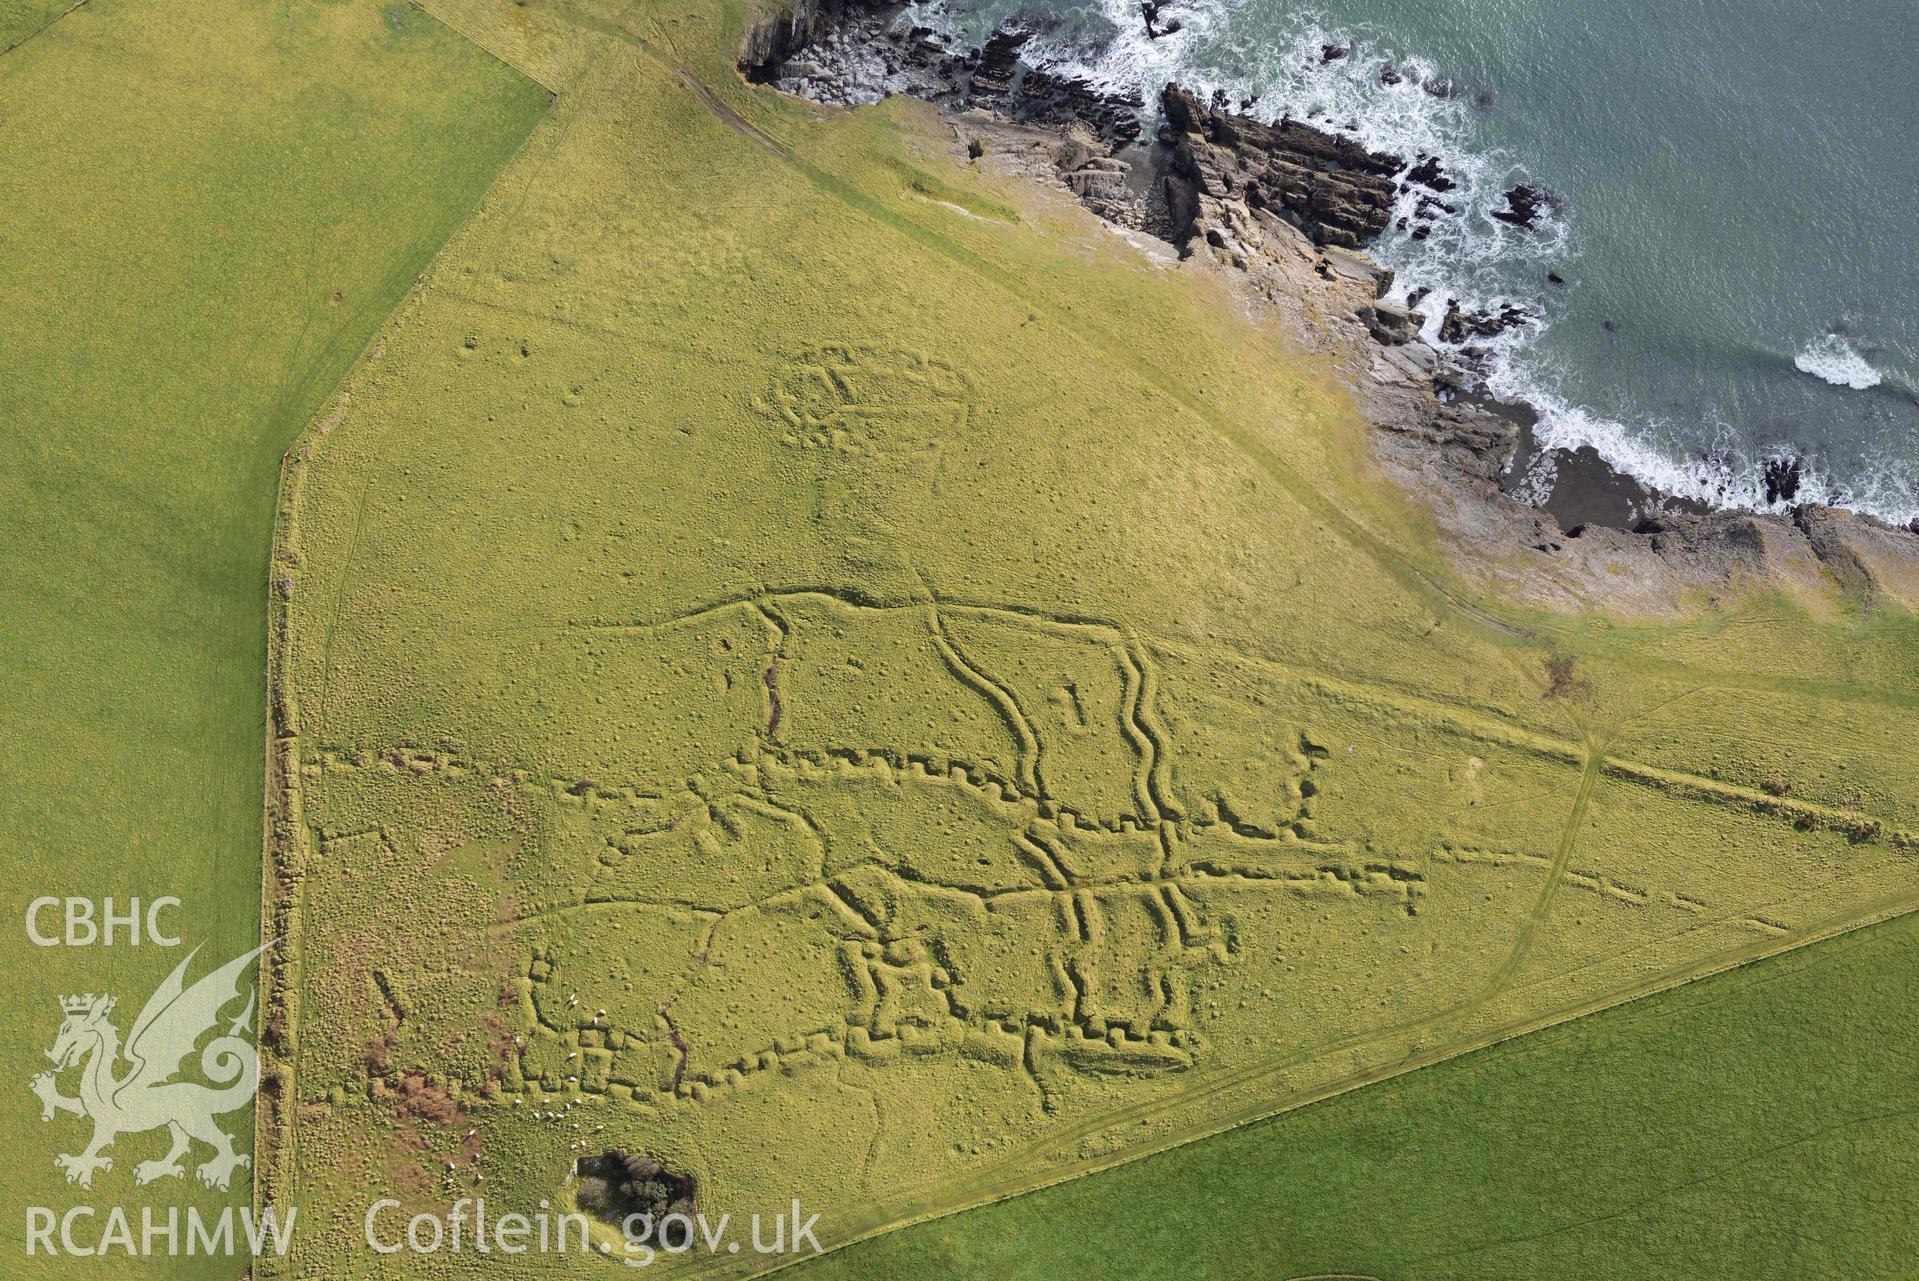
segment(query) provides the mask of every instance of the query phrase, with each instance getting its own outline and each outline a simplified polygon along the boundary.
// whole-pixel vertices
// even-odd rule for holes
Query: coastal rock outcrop
[[[954,112],[977,108],[1016,122],[1061,127],[1081,125],[1107,147],[1122,146],[1140,137],[1142,100],[1138,95],[1097,89],[1087,80],[1033,64],[1022,56],[1035,31],[1016,22],[1001,25],[978,48],[958,45],[928,26],[908,24],[898,7],[861,0],[796,0],[792,14],[760,23],[747,33],[739,63],[747,79],[838,106],[866,105],[896,94],[910,95]]]
[[[1510,303],[1475,309],[1421,288],[1391,302],[1395,274],[1362,252],[1391,223],[1416,240],[1459,210],[1442,198],[1458,184],[1432,156],[1395,157],[1289,117],[1262,123],[1219,93],[1204,101],[1179,85],[1165,86],[1157,145],[1140,137],[1141,102],[1026,61],[1032,35],[1017,24],[1000,28],[980,48],[959,48],[861,0],[799,0],[786,26],[756,30],[742,59],[748,76],[818,100],[853,105],[907,92],[943,109],[965,160],[1060,186],[1107,223],[1169,240],[1197,270],[1218,270],[1251,315],[1278,322],[1342,373],[1364,418],[1377,429],[1375,452],[1387,472],[1431,509],[1457,561],[1470,575],[1545,606],[1578,610],[1601,604],[1658,614],[1687,612],[1699,601],[1765,584],[1792,593],[1919,607],[1919,521],[1909,530],[1833,508],[1800,506],[1784,514],[1705,510],[1647,490],[1591,451],[1543,448],[1535,438],[1536,413],[1474,392],[1484,343],[1536,317]],[[1535,229],[1560,203],[1549,189],[1525,182],[1508,190],[1492,218],[1521,229]],[[1766,476],[1768,502],[1790,504],[1799,493],[1799,466],[1781,461]],[[804,49],[790,42],[802,28],[812,33]]]
[[[1411,342],[1418,337],[1424,318],[1418,313],[1380,300],[1359,309],[1355,314],[1374,339],[1384,346],[1396,346]]]
[[[1132,164],[1115,156],[1095,153],[1082,135],[1075,131],[1061,150],[1058,163],[1066,185],[1089,208],[1103,219],[1119,225],[1137,228],[1144,227],[1144,206],[1132,184]]]
[[[1529,318],[1525,310],[1511,303],[1492,311],[1468,311],[1451,302],[1441,323],[1439,335],[1441,341],[1449,345],[1463,346],[1477,339],[1487,339],[1495,337],[1509,329],[1525,323]]]
[[[1175,149],[1174,171],[1168,182],[1182,185],[1176,194],[1169,186],[1168,204],[1176,210],[1191,209],[1196,216],[1218,222],[1213,206],[1222,201],[1237,201],[1254,210],[1269,211],[1302,230],[1316,244],[1357,248],[1378,235],[1390,222],[1398,188],[1394,177],[1407,167],[1399,158],[1371,151],[1353,141],[1286,118],[1272,125],[1224,110],[1224,103],[1203,104],[1191,91],[1169,83],[1161,96],[1167,139]]]
[[[1504,193],[1502,205],[1490,211],[1490,217],[1516,227],[1529,230],[1535,228],[1543,215],[1557,208],[1560,202],[1558,197],[1546,187],[1522,183],[1511,188]]]
[[[847,8],[845,0],[791,0],[791,8],[750,24],[744,37],[739,59],[741,66],[747,68],[775,66],[835,25]]]

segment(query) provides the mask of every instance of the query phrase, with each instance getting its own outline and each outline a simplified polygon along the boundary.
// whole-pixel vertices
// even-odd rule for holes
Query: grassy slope
[[[1493,1048],[1370,1089],[1096,1176],[870,1241],[793,1272],[796,1281],[962,1275],[1069,1281],[1123,1274],[1144,1280],[1353,1275],[1408,1281],[1479,1281],[1491,1277],[1553,1277],[1570,1281],[1909,1277],[1919,1238],[1909,1207],[1919,1187],[1919,1087],[1911,1070],[1919,1038],[1906,1014],[1919,973],[1919,920],[1909,917]]]
[[[298,719],[305,925],[296,1091],[306,1101],[287,1175],[306,1203],[344,1217],[372,1185],[444,1202],[484,1175],[489,1196],[528,1205],[559,1190],[583,1127],[694,1167],[707,1205],[741,1211],[801,1191],[840,1237],[951,1209],[1436,1057],[1485,1036],[1776,948],[1913,897],[1909,860],[1886,831],[1845,839],[1859,807],[1910,830],[1918,801],[1896,739],[1914,703],[1912,623],[1750,599],[1693,626],[1655,630],[1532,617],[1523,636],[1463,600],[1405,507],[1366,479],[1361,430],[1326,379],[1184,272],[1155,272],[1109,235],[965,168],[945,131],[912,107],[825,114],[738,85],[709,8],[448,1],[449,14],[562,90],[559,106],[331,407],[289,489],[286,696]],[[926,615],[1041,724],[1061,687],[1044,645],[1106,618],[1159,678],[1142,719],[1161,721],[1180,808],[1204,817],[1222,792],[1259,823],[1291,829],[1303,735],[1324,746],[1309,824],[1343,859],[1401,859],[1432,887],[1416,915],[1388,894],[1315,899],[1192,881],[1211,921],[1238,919],[1238,963],[1196,962],[1182,1028],[1199,1028],[1206,1057],[1184,1076],[1123,1059],[1107,1073],[1023,1062],[998,1028],[967,1025],[968,1051],[889,1060],[863,1043],[834,959],[866,929],[907,930],[920,897],[876,928],[741,913],[707,941],[676,906],[782,888],[789,849],[749,818],[729,845],[711,813],[816,799],[841,850],[892,817],[793,773],[797,750],[1008,760],[986,707],[927,656]],[[946,929],[967,993],[1017,983],[1061,928],[1036,917],[1000,955],[972,951],[991,926]],[[387,1069],[545,1106],[490,1107],[438,1128],[392,1104]],[[1123,774],[1135,748],[1085,755],[1044,720],[1055,778]],[[1135,981],[1161,958],[1115,925],[1090,969]],[[1007,998],[1043,1057],[1060,1045],[1043,980]],[[345,1275],[358,1234],[316,1236],[299,1265]],[[900,825],[873,845],[933,860],[950,844]],[[1137,744],[1151,735],[1108,700],[1104,729]],[[1548,696],[1546,660],[1579,655],[1570,689]],[[1105,989],[1136,1029],[1157,997]],[[886,980],[922,999],[906,947]],[[1797,811],[1756,791],[1777,770]],[[823,603],[825,593],[887,606],[871,614]],[[489,1258],[495,1277],[536,1268]]]
[[[44,30],[72,5],[73,0],[0,0],[0,51],[6,51],[33,38]]]
[[[263,742],[264,580],[279,454],[542,110],[545,96],[519,76],[418,12],[359,3],[319,7],[205,0],[165,5],[97,0],[0,60],[0,342],[6,373],[0,380],[0,581],[6,584],[7,623],[0,630],[0,880],[5,881],[6,967],[4,1058],[24,1066],[51,1040],[57,993],[103,989],[120,994],[126,1020],[178,953],[33,949],[17,925],[35,894],[181,896],[173,926],[225,956],[256,936]],[[27,1157],[0,1172],[0,1250],[17,1259],[20,1205],[70,1203],[49,1158],[79,1141],[78,1121],[41,1126],[35,1110],[9,1108],[8,1146]],[[96,1182],[93,1196],[136,1203],[128,1171],[155,1136],[123,1141],[117,1170]]]

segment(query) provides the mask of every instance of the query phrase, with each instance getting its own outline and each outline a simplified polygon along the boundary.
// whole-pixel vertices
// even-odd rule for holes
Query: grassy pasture
[[[1074,208],[996,176],[921,107],[830,113],[745,88],[730,71],[740,7],[451,1],[433,11],[559,92],[552,111],[296,447],[281,503],[274,614],[276,925],[294,938],[278,1001],[295,1110],[273,1137],[272,1191],[337,1227],[306,1238],[288,1274],[372,1275],[356,1224],[370,1188],[424,1211],[482,1191],[496,1207],[568,1201],[573,1161],[597,1145],[644,1149],[697,1179],[703,1209],[742,1216],[802,1197],[835,1243],[1105,1167],[1912,907],[1913,792],[1894,728],[1913,710],[1914,624],[1828,600],[1741,599],[1682,627],[1537,617],[1454,584],[1420,521],[1368,474],[1364,434],[1329,375],[1242,319],[1205,279],[1151,264]],[[551,1275],[568,1260],[471,1255],[410,1262],[411,1274]]]
[[[1908,1276],[1919,1240],[1906,1207],[1919,1190],[1913,1028],[1903,1016],[1919,970],[1919,922],[1911,916],[1455,1060],[1376,1087],[1108,1172],[866,1242],[794,1272],[795,1279],[965,1275],[1066,1280],[1112,1276],[1115,1259],[1139,1279],[1346,1276],[1428,1281],[1545,1275],[1575,1281],[1633,1278],[1686,1281],[1843,1277],[1864,1281]]]
[[[87,1262],[23,1258],[21,1206],[222,1199],[192,1183],[135,1190],[129,1170],[164,1146],[164,1135],[126,1136],[89,1195],[63,1184],[51,1158],[84,1142],[84,1123],[70,1116],[43,1126],[24,1081],[59,1024],[56,995],[103,990],[119,994],[121,1030],[180,955],[155,948],[37,949],[21,929],[27,901],[40,894],[184,899],[168,925],[223,959],[257,939],[264,743],[265,582],[279,455],[546,105],[544,92],[422,13],[363,3],[286,6],[249,0],[158,4],[96,0],[0,58],[0,530],[7,619],[0,631],[0,881],[5,883],[5,1057],[19,1079],[4,1131],[14,1157],[0,1174],[7,1275],[80,1275]],[[178,1274],[232,1275],[231,1261],[201,1261]]]
[[[32,38],[43,31],[73,4],[73,0],[0,0],[0,51],[8,51]]]

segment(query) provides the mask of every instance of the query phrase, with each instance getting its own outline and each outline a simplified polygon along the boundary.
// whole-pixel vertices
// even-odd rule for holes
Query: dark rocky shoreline
[[[930,102],[971,137],[970,153],[977,162],[996,127],[1023,130],[1020,146],[1047,151],[1052,163],[1030,165],[1034,176],[1057,181],[1106,222],[1167,241],[1186,259],[1205,257],[1238,276],[1242,290],[1292,317],[1310,345],[1344,356],[1361,409],[1386,438],[1381,449],[1401,479],[1429,495],[1434,481],[1453,487],[1441,521],[1483,561],[1497,560],[1502,543],[1566,560],[1596,560],[1595,548],[1699,584],[1786,573],[1808,557],[1845,588],[1878,582],[1873,567],[1890,557],[1899,581],[1919,562],[1919,534],[1837,509],[1800,507],[1779,515],[1712,509],[1651,490],[1591,451],[1540,450],[1531,430],[1538,417],[1528,406],[1496,402],[1480,390],[1479,342],[1532,319],[1517,306],[1474,314],[1447,300],[1414,296],[1405,307],[1385,302],[1393,274],[1364,256],[1364,247],[1396,220],[1414,236],[1458,212],[1444,197],[1454,184],[1435,158],[1381,154],[1307,122],[1253,117],[1253,104],[1165,86],[1154,136],[1142,134],[1143,103],[1030,63],[1022,54],[1035,32],[1009,23],[976,48],[954,46],[931,29],[902,21],[903,6],[862,0],[796,0],[791,15],[754,28],[740,58],[746,78],[825,103],[854,107],[900,93]],[[1542,186],[1512,188],[1495,217],[1526,228],[1559,199]],[[1776,500],[1791,502],[1799,467],[1787,459],[1767,477]],[[1554,478],[1546,494],[1521,492],[1541,464]],[[1436,315],[1437,345],[1422,337]]]

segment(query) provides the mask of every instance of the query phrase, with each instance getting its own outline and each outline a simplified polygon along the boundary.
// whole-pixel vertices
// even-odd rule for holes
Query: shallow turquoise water
[[[1541,436],[1548,444],[1593,445],[1612,462],[1667,490],[1723,503],[1759,504],[1763,460],[1788,453],[1808,459],[1804,498],[1833,498],[1902,522],[1919,516],[1919,7],[1907,0],[1858,0],[1815,7],[1772,0],[1340,0],[1313,11],[1274,0],[1174,0],[1161,10],[1185,29],[1157,42],[1146,40],[1135,0],[948,0],[946,17],[976,37],[1018,13],[1049,24],[1034,47],[1099,79],[1141,87],[1151,99],[1166,80],[1260,96],[1256,115],[1304,114],[1405,154],[1434,152],[1464,181],[1465,216],[1423,244],[1389,232],[1375,252],[1401,270],[1402,287],[1431,284],[1440,298],[1517,300],[1545,318],[1499,353],[1492,385],[1546,410]],[[1565,198],[1556,226],[1526,234],[1484,218],[1503,190],[1523,176]],[[1443,99],[1418,86],[1443,77],[1465,91]],[[1385,63],[1413,73],[1398,87],[1379,83]],[[1323,65],[1324,43],[1351,45],[1351,55]]]

